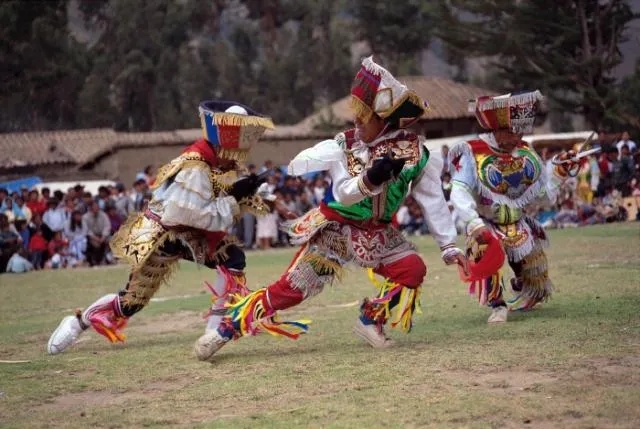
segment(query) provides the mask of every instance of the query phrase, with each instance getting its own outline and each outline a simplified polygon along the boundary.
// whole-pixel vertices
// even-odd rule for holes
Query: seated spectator
[[[68,241],[64,239],[60,231],[54,232],[52,240],[48,244],[48,252],[49,258],[45,264],[45,268],[52,269],[65,268],[68,266],[74,266],[73,261],[70,260],[69,256],[68,245],[69,245]]]
[[[14,224],[16,230],[20,236],[23,244],[23,248],[27,249],[30,241],[31,236],[31,232],[28,226],[26,219],[17,219]]]
[[[572,200],[566,200],[561,204],[561,208],[555,216],[554,221],[559,228],[575,227],[578,226],[578,220],[579,222],[578,214],[574,207]]]
[[[106,212],[108,217],[110,221],[111,228],[110,235],[113,235],[120,227],[124,221],[118,212],[114,204],[112,204],[107,206]]]
[[[64,230],[64,226],[66,219],[64,207],[62,207],[57,199],[53,198],[48,201],[48,207],[42,218],[44,224],[47,228],[43,230],[45,236],[49,241],[53,237],[53,233],[57,232],[61,232]]]
[[[31,237],[28,247],[31,262],[36,270],[42,269],[46,258],[46,254],[48,249],[48,242],[44,237],[42,229],[38,227],[35,231]]]
[[[111,223],[108,216],[99,207],[98,203],[94,201],[89,207],[89,211],[83,215],[82,219],[88,227],[86,259],[90,266],[100,265],[104,260],[107,249],[108,241],[111,229]]]
[[[82,264],[86,259],[86,254],[88,230],[87,226],[83,219],[83,214],[79,211],[74,211],[65,224],[64,236],[69,243],[69,256],[73,258],[78,264]]]
[[[304,192],[300,193],[297,202],[297,207],[296,212],[301,214],[301,215],[306,213],[312,209],[314,207],[310,200],[309,195],[311,195],[307,192],[302,191]]]
[[[15,200],[14,201],[14,206],[18,208],[21,213],[17,214],[17,216],[22,218],[26,220],[28,224],[28,222],[30,222],[32,216],[32,212],[31,211],[25,203],[25,201],[22,196],[17,196]]]
[[[21,246],[21,240],[19,235],[15,230],[12,224],[9,223],[6,215],[0,213],[0,273],[5,272],[8,261],[11,257]]]
[[[20,248],[19,250],[12,255],[8,262],[6,270],[7,273],[25,273],[34,269],[32,263],[26,258],[27,252],[24,248]]]

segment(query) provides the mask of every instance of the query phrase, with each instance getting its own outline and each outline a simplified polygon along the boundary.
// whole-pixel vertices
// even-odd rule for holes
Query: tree
[[[350,2],[349,12],[355,16],[357,36],[368,42],[374,55],[379,56],[383,63],[393,64],[395,72],[399,74],[411,74],[418,71],[416,60],[416,55],[428,46],[434,24],[433,17],[433,11],[429,2],[417,0],[392,1],[386,0],[354,0]]]
[[[633,74],[624,78],[620,84],[616,89],[616,97],[617,103],[616,108],[611,111],[606,119],[607,129],[618,131],[631,131],[632,128],[636,137],[640,135],[640,59],[636,64],[635,70]]]
[[[38,2],[8,1],[0,3],[0,95],[0,101],[3,107],[0,116],[0,131],[35,129],[71,128],[75,126],[76,101],[87,65],[81,49],[67,34],[66,1]]]
[[[625,38],[625,31],[632,20],[636,18],[626,0],[596,0],[540,1],[531,2],[512,0],[440,0],[438,35],[454,50],[462,55],[481,57],[492,57],[491,65],[502,85],[498,90],[528,88],[540,88],[552,101],[551,105],[559,110],[582,114],[595,129],[599,128],[610,110],[615,108],[616,100],[612,72],[621,61],[621,56],[618,46]]]

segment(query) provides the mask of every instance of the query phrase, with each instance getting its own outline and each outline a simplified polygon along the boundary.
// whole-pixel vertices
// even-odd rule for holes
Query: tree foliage
[[[623,0],[522,1],[513,0],[440,0],[440,25],[438,34],[447,42],[450,48],[462,55],[494,58],[491,64],[502,89],[539,88],[548,95],[556,109],[582,114],[592,126],[598,128],[611,110],[616,108],[616,94],[612,72],[622,59],[618,46],[625,39],[625,31],[635,16],[628,2]]]

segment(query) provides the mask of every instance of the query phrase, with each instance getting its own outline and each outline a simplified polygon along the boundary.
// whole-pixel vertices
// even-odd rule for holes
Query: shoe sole
[[[352,330],[354,334],[362,339],[373,348],[379,349],[388,348],[394,345],[393,340],[387,340],[381,344],[372,342],[369,336],[364,332],[360,331],[360,325],[355,325]]]

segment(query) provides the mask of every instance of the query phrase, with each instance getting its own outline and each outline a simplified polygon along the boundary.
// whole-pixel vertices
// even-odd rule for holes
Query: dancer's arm
[[[181,170],[159,196],[163,202],[164,209],[160,221],[167,226],[188,226],[209,231],[225,231],[233,225],[235,217],[239,214],[240,210],[236,201],[232,196],[215,196],[211,181],[208,168],[185,168]]]

